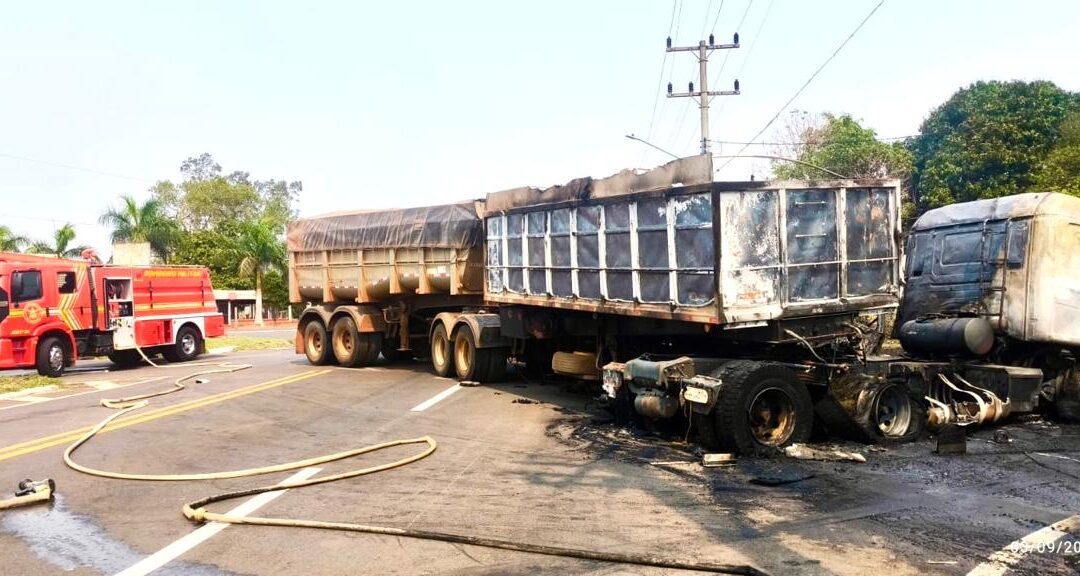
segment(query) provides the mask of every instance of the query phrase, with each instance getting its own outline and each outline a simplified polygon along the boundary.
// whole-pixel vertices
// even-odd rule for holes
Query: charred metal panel
[[[1075,345],[1080,344],[1080,221],[1080,200],[1063,194],[1029,193],[950,206],[928,212],[915,223],[908,240],[905,296],[900,309],[897,327],[909,320],[935,315],[980,316],[990,321],[997,333],[1021,340]]]
[[[511,210],[492,210],[493,206],[508,205],[507,195],[487,204],[488,254],[487,300],[715,324],[742,323],[781,318],[841,313],[896,305],[898,183],[894,181],[790,182],[677,186],[659,190],[637,191],[637,186],[657,179],[634,180],[628,191],[606,190],[603,197],[595,197],[600,182],[609,187],[620,180],[595,180],[579,199],[530,204],[541,197],[517,197]]]

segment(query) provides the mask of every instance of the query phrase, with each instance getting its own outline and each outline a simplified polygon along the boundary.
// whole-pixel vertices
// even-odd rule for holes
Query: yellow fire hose
[[[398,468],[425,458],[436,450],[437,442],[429,436],[386,442],[308,459],[263,467],[228,471],[190,474],[141,474],[106,471],[78,464],[72,457],[75,451],[120,416],[149,405],[147,399],[183,390],[186,382],[207,374],[233,372],[251,367],[246,365],[222,363],[215,369],[199,371],[177,379],[171,388],[157,392],[112,400],[102,399],[101,405],[119,410],[103,420],[64,451],[63,458],[67,466],[82,473],[106,478],[143,481],[187,481],[236,478],[283,472],[345,459],[393,447],[414,444],[425,444],[425,448],[416,454],[388,463],[325,476],[214,495],[182,506],[184,516],[191,521],[323,529],[395,536],[454,543],[535,554],[616,563],[717,573],[738,574],[754,576],[764,574],[751,566],[675,560],[644,554],[631,554],[591,551],[431,531],[301,519],[234,516],[207,511],[205,507],[213,503],[270,492],[322,484]],[[166,368],[153,363],[143,354],[144,359],[155,367]]]

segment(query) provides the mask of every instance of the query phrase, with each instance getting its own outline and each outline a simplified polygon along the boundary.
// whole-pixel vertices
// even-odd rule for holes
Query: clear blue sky
[[[300,212],[307,215],[333,210],[418,205],[482,196],[486,192],[523,185],[549,185],[585,175],[604,176],[623,168],[659,165],[666,157],[622,136],[631,132],[682,155],[697,152],[698,112],[685,101],[660,99],[654,119],[653,103],[669,77],[680,90],[698,75],[693,56],[663,57],[674,5],[677,44],[695,43],[714,28],[718,41],[728,41],[745,12],[740,50],[714,53],[711,69],[725,89],[738,72],[744,94],[713,101],[712,138],[740,141],[753,137],[878,1],[702,0],[502,2],[5,2],[0,31],[0,222],[34,238],[50,235],[56,223],[75,222],[81,240],[107,251],[107,231],[94,224],[99,214],[123,192],[143,198],[154,179],[175,179],[182,159],[208,151],[228,170],[247,170],[256,178],[300,179],[305,183]],[[913,135],[928,112],[959,88],[979,79],[1048,79],[1069,90],[1079,91],[1080,3],[1071,1],[888,1],[792,106],[814,112],[848,112],[884,136]],[[766,163],[740,159],[719,176],[739,180],[768,169]],[[80,167],[128,178],[62,168],[9,156]],[[713,152],[732,153],[739,147],[726,146]]]

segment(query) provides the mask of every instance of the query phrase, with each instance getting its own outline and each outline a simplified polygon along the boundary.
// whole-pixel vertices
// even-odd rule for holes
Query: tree
[[[1034,190],[1037,184],[1036,176],[1055,143],[1061,123],[1067,115],[1080,109],[1080,95],[1067,92],[1048,81],[1008,82],[991,81],[976,83],[955,93],[949,100],[931,112],[921,127],[921,134],[911,142],[914,156],[913,186],[919,208],[923,210],[958,202],[1009,195]]]
[[[121,195],[121,206],[117,208],[109,208],[99,219],[100,224],[113,227],[112,242],[142,242],[149,243],[152,249],[162,260],[167,262],[169,253],[177,232],[175,224],[163,216],[161,202],[153,196],[141,205],[130,195]]]
[[[75,239],[76,233],[72,224],[66,223],[55,231],[52,241],[37,241],[31,244],[29,252],[39,254],[48,254],[63,258],[76,258],[80,256],[82,252],[89,247],[82,245],[70,246]]]
[[[24,236],[14,234],[10,228],[6,226],[0,226],[0,252],[17,252],[21,251],[23,247],[30,243],[29,239]]]
[[[1080,113],[1072,113],[1062,122],[1056,144],[1048,155],[1035,177],[1035,188],[1041,190],[1063,192],[1076,196],[1080,196]]]
[[[262,294],[264,274],[274,269],[281,270],[286,260],[284,243],[275,233],[275,225],[266,219],[258,222],[246,224],[241,231],[239,250],[242,258],[239,264],[239,272],[242,277],[254,277],[256,294],[255,311],[257,325],[262,325]]]
[[[823,114],[821,122],[807,121],[806,112],[790,120],[786,137],[798,139],[782,144],[778,155],[797,159],[804,164],[774,161],[773,170],[776,177],[786,179],[819,179],[831,177],[814,165],[851,178],[906,178],[911,172],[912,156],[901,142],[886,143],[879,140],[873,129],[863,127],[849,115]]]

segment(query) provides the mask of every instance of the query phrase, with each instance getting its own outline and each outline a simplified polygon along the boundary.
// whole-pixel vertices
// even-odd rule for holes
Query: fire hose
[[[73,456],[77,450],[117,418],[148,405],[148,399],[184,390],[186,381],[200,382],[199,377],[209,374],[233,372],[245,369],[251,365],[221,363],[217,368],[197,371],[175,380],[173,387],[158,392],[111,400],[103,399],[100,404],[118,411],[104,419],[64,451],[63,458],[66,465],[82,473],[105,478],[140,481],[187,481],[225,479],[255,476],[298,469],[346,459],[399,446],[423,444],[423,450],[395,461],[335,474],[218,494],[185,504],[182,509],[185,517],[192,521],[334,530],[403,537],[453,543],[534,554],[614,563],[727,574],[759,575],[764,573],[749,565],[674,560],[652,555],[595,551],[407,528],[399,528],[349,523],[287,518],[235,516],[211,512],[205,508],[211,504],[268,492],[307,487],[399,468],[426,458],[437,449],[438,443],[429,436],[391,441],[302,460],[255,468],[216,472],[184,474],[143,474],[108,471],[85,466],[74,461]],[[165,368],[152,362],[143,354],[144,359],[155,367]]]

